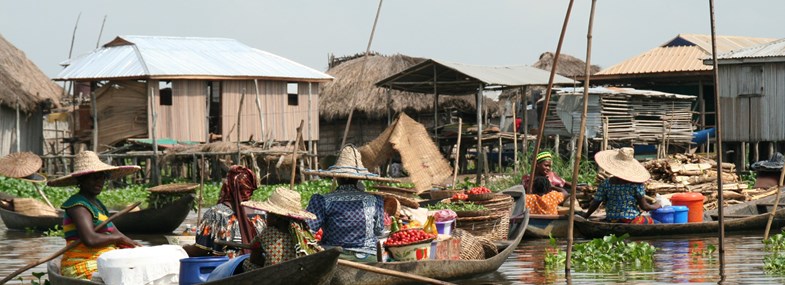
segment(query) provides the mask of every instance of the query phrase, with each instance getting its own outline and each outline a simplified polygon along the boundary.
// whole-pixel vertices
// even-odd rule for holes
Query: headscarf
[[[241,203],[250,199],[254,191],[258,188],[255,175],[251,169],[238,165],[233,165],[230,169],[227,175],[226,180],[221,189],[219,203],[226,202],[230,203],[237,219],[241,234],[242,242],[247,244],[251,242],[254,237],[254,228],[251,222],[247,217],[245,210]]]
[[[546,151],[541,151],[543,152],[538,153],[536,157],[536,163],[538,164],[545,161],[552,160],[552,155],[550,152]]]

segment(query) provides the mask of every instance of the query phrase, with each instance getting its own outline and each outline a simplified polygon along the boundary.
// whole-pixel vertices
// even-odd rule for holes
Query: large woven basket
[[[492,199],[484,201],[476,201],[473,203],[482,205],[491,211],[492,215],[499,215],[501,216],[498,227],[491,239],[496,240],[507,240],[509,233],[509,227],[510,223],[509,220],[512,214],[514,203],[514,201],[512,197],[506,194],[496,194]]]
[[[454,190],[431,190],[429,192],[432,200],[439,200],[451,198],[452,196],[461,192],[462,191]]]
[[[456,219],[456,228],[462,229],[470,233],[475,236],[487,238],[495,241],[500,234],[498,232],[502,230],[502,215],[488,215],[490,216],[466,217],[460,217]]]

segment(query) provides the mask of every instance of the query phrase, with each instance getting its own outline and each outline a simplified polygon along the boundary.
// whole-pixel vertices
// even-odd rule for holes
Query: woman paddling
[[[611,222],[639,224],[653,224],[653,219],[648,216],[643,216],[641,210],[650,211],[660,208],[660,204],[649,204],[645,198],[645,189],[644,182],[650,179],[650,173],[634,157],[634,151],[631,147],[622,149],[601,151],[595,155],[595,162],[606,172],[613,176],[601,182],[584,217],[588,218],[604,201],[606,210],[606,221]]]
[[[47,185],[58,187],[77,185],[79,191],[64,202],[61,208],[65,210],[63,222],[64,236],[68,244],[81,239],[81,244],[63,254],[61,265],[61,274],[64,276],[89,280],[97,269],[97,258],[103,253],[119,248],[136,247],[140,245],[120,232],[111,222],[96,232],[93,228],[108,218],[109,214],[107,208],[97,197],[102,191],[106,180],[117,179],[140,170],[140,166],[113,166],[103,163],[93,151],[83,151],[74,157],[74,172],[69,175],[49,181]]]

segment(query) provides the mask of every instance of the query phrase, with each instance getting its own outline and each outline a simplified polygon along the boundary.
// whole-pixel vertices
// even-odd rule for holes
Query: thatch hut
[[[53,82],[22,52],[0,35],[0,77],[0,128],[0,157],[16,151],[29,151],[39,154],[43,154],[43,114],[47,109],[59,106],[58,97],[62,90],[58,85]]]
[[[330,154],[338,151],[352,103],[352,98],[356,96],[356,103],[347,143],[362,145],[372,140],[385,130],[394,118],[401,112],[430,128],[434,125],[434,95],[383,89],[373,85],[378,81],[397,73],[409,67],[425,61],[425,59],[401,55],[374,55],[368,57],[354,56],[341,60],[333,61],[330,68],[326,73],[334,77],[334,81],[324,84],[319,101],[320,127],[318,150],[320,154]],[[448,123],[451,117],[463,117],[466,122],[473,122],[476,105],[474,95],[464,96],[440,96],[439,101],[439,124]],[[496,113],[497,108],[492,99],[486,98],[485,104],[490,114]]]

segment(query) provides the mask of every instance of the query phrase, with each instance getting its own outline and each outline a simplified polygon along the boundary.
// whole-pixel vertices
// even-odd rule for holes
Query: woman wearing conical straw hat
[[[588,218],[604,201],[606,210],[606,221],[611,222],[642,224],[653,224],[653,218],[643,215],[641,210],[650,211],[660,208],[660,204],[650,204],[646,201],[644,183],[650,179],[650,173],[634,157],[634,150],[630,148],[620,148],[622,149],[601,151],[595,155],[595,161],[601,169],[613,176],[600,183],[600,184],[584,217]]]
[[[109,217],[108,209],[97,197],[102,191],[106,180],[118,179],[140,170],[140,166],[114,166],[103,163],[93,151],[83,151],[74,157],[74,173],[49,181],[48,186],[62,187],[75,185],[79,188],[79,192],[73,195],[64,202],[61,208],[65,210],[63,225],[64,236],[68,244],[81,239],[81,244],[63,254],[61,265],[61,274],[65,276],[89,280],[97,269],[97,258],[103,253],[119,248],[127,248],[139,246],[139,244],[123,234],[111,222],[97,231],[93,229]]]
[[[307,221],[312,230],[323,229],[323,235],[321,245],[327,248],[337,246],[344,248],[341,258],[360,262],[375,262],[378,238],[384,229],[384,213],[382,197],[366,193],[363,185],[359,180],[366,180],[386,182],[398,182],[394,179],[384,178],[370,172],[363,166],[360,152],[352,144],[343,147],[337,160],[336,164],[326,170],[314,171],[306,171],[307,174],[336,178],[338,186],[334,191],[326,195],[314,194],[311,198],[306,211],[314,214],[317,218]]]

